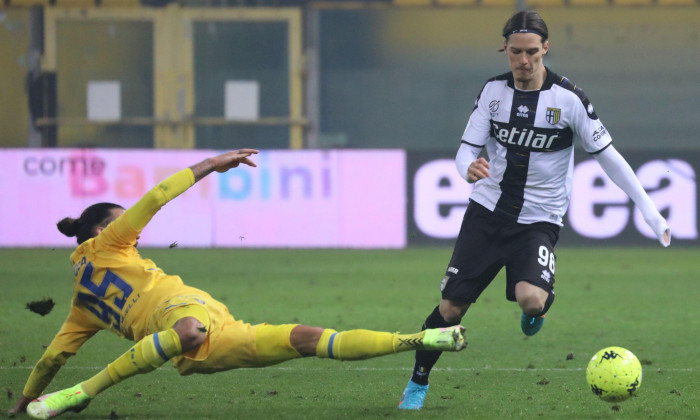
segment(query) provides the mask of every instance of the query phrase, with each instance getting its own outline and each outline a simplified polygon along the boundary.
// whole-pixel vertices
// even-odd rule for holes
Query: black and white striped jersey
[[[583,92],[570,81],[547,69],[547,76],[541,89],[536,91],[522,91],[515,88],[513,76],[511,72],[489,79],[478,97],[461,141],[475,147],[486,147],[490,164],[490,177],[477,181],[471,194],[470,198],[494,212],[505,215],[525,224],[543,221],[562,225],[562,218],[568,208],[573,174],[573,140],[578,137],[584,150],[592,154],[598,153],[611,144],[612,138],[596,115],[593,107]]]

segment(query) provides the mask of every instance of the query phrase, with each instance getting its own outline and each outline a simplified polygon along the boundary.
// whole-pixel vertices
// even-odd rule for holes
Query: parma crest
[[[554,125],[558,123],[560,119],[561,115],[561,110],[560,108],[556,108],[548,107],[545,114],[546,120],[548,123]]]

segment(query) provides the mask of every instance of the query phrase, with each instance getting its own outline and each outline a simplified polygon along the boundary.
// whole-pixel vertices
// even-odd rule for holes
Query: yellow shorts
[[[195,317],[207,327],[207,338],[201,346],[180,356],[173,358],[172,362],[182,376],[194,373],[211,373],[239,368],[264,367],[302,356],[290,344],[291,330],[299,324],[270,325],[265,323],[253,325],[234,319],[225,305],[217,301],[203,291],[201,294],[190,294],[171,297],[161,303],[154,312],[151,324],[157,332],[171,327],[178,319],[188,316]],[[202,316],[202,307],[206,310],[208,321],[206,315]]]

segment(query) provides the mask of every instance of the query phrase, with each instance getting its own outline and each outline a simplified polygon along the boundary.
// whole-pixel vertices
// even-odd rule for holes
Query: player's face
[[[504,44],[504,49],[509,59],[509,64],[518,88],[525,90],[535,90],[541,88],[546,74],[543,62],[543,57],[548,50],[549,45],[547,40],[543,43],[540,35],[529,33],[512,34]]]

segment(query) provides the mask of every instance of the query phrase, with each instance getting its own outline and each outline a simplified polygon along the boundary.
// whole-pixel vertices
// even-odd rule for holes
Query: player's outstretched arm
[[[599,153],[594,155],[595,158],[611,180],[629,196],[640,210],[646,222],[656,235],[660,243],[665,247],[670,245],[671,237],[671,233],[666,221],[656,208],[637,178],[632,169],[626,161],[614,147],[610,145],[606,149]]]
[[[164,205],[184,192],[202,178],[214,171],[223,172],[236,167],[241,163],[255,167],[255,163],[248,158],[259,151],[254,149],[243,149],[232,151],[206,159],[200,162],[172,175],[157,185],[152,189],[133,206],[127,210],[123,221],[117,219],[113,228],[122,231],[117,239],[129,243],[135,240],[152,218]],[[130,228],[121,229],[121,224],[129,223]]]
[[[239,149],[241,150],[232,151],[207,159],[190,167],[193,173],[196,182],[204,177],[214,171],[222,173],[238,166],[242,163],[252,167],[258,166],[249,158],[252,154],[256,154],[260,151],[253,149]]]

